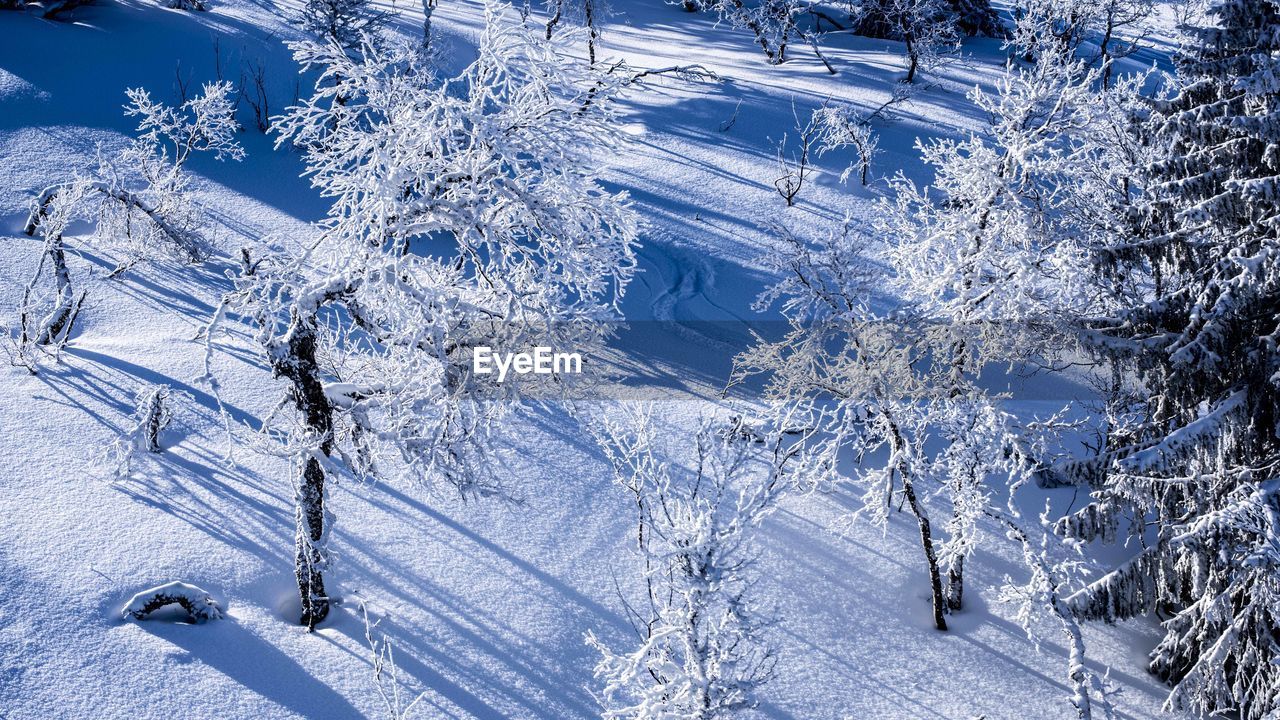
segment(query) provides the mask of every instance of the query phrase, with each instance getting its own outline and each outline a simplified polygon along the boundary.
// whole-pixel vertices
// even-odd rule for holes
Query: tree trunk
[[[910,480],[904,476],[903,481],[904,493],[912,512],[917,517],[922,545],[925,553],[931,584],[932,604],[935,627],[939,630],[944,631],[948,629],[945,618],[946,606],[938,563],[932,540],[930,523],[923,508],[919,503]]]
[[[908,72],[903,82],[909,84],[913,83],[919,64],[919,54],[915,50],[912,41],[908,39],[907,44],[907,49],[909,60],[909,65]]]
[[[939,630],[945,631],[948,629],[945,618],[946,608],[938,561],[932,540],[931,527],[927,514],[914,491],[913,481],[909,474],[898,469],[902,479],[903,493],[913,515],[917,518],[922,546],[924,550],[930,579],[932,602],[935,626]],[[895,457],[905,449],[906,444],[896,424],[889,419],[890,433],[890,451]]]
[[[52,265],[56,286],[55,309],[42,323],[42,327],[36,341],[42,344],[54,343],[69,328],[75,304],[69,269],[65,257],[65,252],[62,237],[58,236],[49,242],[48,255]]]
[[[596,42],[598,34],[595,24],[594,15],[594,0],[584,0],[584,4],[585,22],[588,29],[588,44],[589,64],[594,65],[596,61]]]
[[[549,40],[552,38],[554,28],[560,21],[562,16],[564,0],[556,0],[554,14],[548,21],[546,25],[546,39]]]
[[[948,578],[946,590],[946,602],[949,610],[953,611],[962,609],[963,595],[964,556],[958,556],[948,572]]]
[[[311,630],[328,615],[330,604],[324,585],[323,571],[327,568],[328,557],[325,506],[326,476],[319,459],[313,456],[306,459],[295,495],[296,542],[295,549],[295,572],[302,608],[301,623]],[[328,456],[332,449],[332,407],[324,391],[316,358],[314,318],[299,318],[295,317],[288,338],[285,356],[274,360],[275,372],[291,380],[293,400],[308,429],[320,438],[319,451]]]
[[[436,0],[422,0],[422,6],[424,14],[423,27],[423,49],[430,49],[432,21],[433,12],[436,5]]]
[[[1114,15],[1109,13],[1104,34],[1099,43],[1100,59],[1103,68],[1102,81],[1102,86],[1104,90],[1109,89],[1113,69],[1111,64],[1110,51],[1110,46],[1114,30]]]

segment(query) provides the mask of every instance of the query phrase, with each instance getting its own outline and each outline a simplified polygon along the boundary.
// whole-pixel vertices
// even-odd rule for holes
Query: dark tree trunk
[[[909,64],[908,73],[903,81],[908,84],[913,83],[919,64],[919,53],[916,51],[913,40],[909,39],[906,42],[907,51],[909,59]]]
[[[917,519],[923,548],[925,553],[931,585],[932,604],[935,627],[939,630],[945,631],[948,629],[945,618],[946,610],[946,601],[944,597],[939,567],[931,536],[931,526],[924,509],[919,503],[910,480],[904,477],[903,482],[904,493],[911,511]]]
[[[422,6],[424,14],[423,27],[423,49],[430,49],[432,26],[432,18],[434,9],[435,9],[437,0],[422,0]]]
[[[324,470],[318,458],[310,457],[305,463],[295,497],[296,538],[295,555],[295,571],[302,608],[301,623],[310,630],[325,619],[330,609],[330,602],[325,590],[323,573],[327,566],[328,555],[326,535],[325,501],[326,479]],[[275,361],[275,373],[291,380],[293,400],[307,427],[321,439],[319,450],[327,457],[332,450],[332,407],[324,392],[317,360],[314,318],[295,318],[288,339],[286,356]]]
[[[594,65],[596,61],[596,41],[598,37],[598,33],[595,24],[594,11],[594,0],[584,0],[584,4],[585,22],[588,29],[588,42],[589,64]]]
[[[554,28],[560,21],[562,16],[564,0],[556,0],[555,9],[553,16],[548,21],[546,25],[545,38],[549,41],[552,37]]]
[[[931,525],[926,513],[915,492],[912,478],[906,472],[899,472],[902,482],[903,494],[912,513],[917,519],[923,548],[930,578],[932,603],[935,627],[943,632],[948,629],[945,618],[946,606],[938,561],[932,539]],[[905,447],[905,442],[896,424],[890,421],[891,434],[890,439],[891,447],[889,451],[895,455]]]

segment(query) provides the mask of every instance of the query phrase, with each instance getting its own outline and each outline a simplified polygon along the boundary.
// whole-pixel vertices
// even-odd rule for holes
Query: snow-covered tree
[[[175,108],[154,101],[144,89],[129,89],[125,114],[139,118],[138,135],[116,154],[98,150],[98,166],[94,172],[46,187],[37,196],[23,232],[32,237],[39,231],[45,242],[44,255],[35,277],[26,289],[21,307],[20,334],[23,343],[58,344],[65,342],[84,293],[74,291],[71,272],[66,260],[63,234],[71,220],[82,219],[94,222],[97,241],[124,256],[121,267],[168,252],[195,263],[204,259],[209,251],[204,237],[205,213],[190,195],[190,177],[184,166],[194,153],[208,152],[220,160],[240,160],[245,155],[236,138],[237,129],[229,82],[207,83],[202,93]],[[56,285],[50,309],[43,311],[36,285],[47,263]]]
[[[871,164],[878,152],[878,138],[872,130],[872,123],[887,118],[891,108],[908,100],[912,94],[907,86],[899,86],[883,104],[868,112],[861,111],[850,105],[826,104],[814,111],[813,122],[817,131],[816,143],[818,156],[851,147],[856,154],[855,161],[841,174],[840,181],[844,182],[856,171],[863,186],[867,185]]]
[[[753,4],[745,0],[685,0],[684,7],[689,10],[704,10],[715,12],[732,27],[744,29],[751,32],[770,64],[779,64],[785,61],[788,44],[799,32],[797,17],[806,9],[800,0],[761,0]]]
[[[545,0],[550,16],[546,25],[546,38],[550,39],[561,21],[566,19],[575,20],[581,20],[582,24],[586,29],[586,34],[588,54],[588,62],[592,64],[596,63],[596,42],[600,34],[598,0],[577,0],[571,4],[566,0]]]
[[[908,64],[907,73],[903,81],[907,83],[914,82],[918,70],[929,70],[935,67],[946,54],[958,46],[960,35],[958,20],[945,0],[876,0],[858,7],[859,34],[896,40],[903,42]]]
[[[1057,45],[1060,49],[1084,59],[1101,70],[1103,87],[1109,86],[1114,70],[1115,61],[1133,54],[1144,38],[1143,23],[1155,13],[1155,3],[1151,0],[1024,0],[1013,10],[1017,19],[1011,40],[1023,58],[1035,62],[1047,44]]]
[[[895,38],[901,39],[901,28],[904,24],[917,25],[924,19],[923,11],[930,10],[928,18],[951,28],[951,32],[963,36],[982,36],[999,37],[1004,35],[1005,30],[989,0],[940,0],[929,7],[922,3],[893,0],[850,0],[847,4],[857,33],[868,37]]]
[[[1079,720],[1088,720],[1094,717],[1095,708],[1101,711],[1101,715],[1109,720],[1115,716],[1110,698],[1115,692],[1104,677],[1099,677],[1085,666],[1086,650],[1080,617],[1065,596],[1080,563],[1070,559],[1055,558],[1049,542],[1036,543],[1018,521],[1019,517],[1015,513],[992,510],[987,513],[997,521],[1008,537],[1019,544],[1024,565],[1031,573],[1027,583],[1018,584],[1007,578],[999,594],[1000,601],[1018,605],[1017,620],[1027,635],[1039,649],[1040,641],[1034,621],[1036,615],[1047,615],[1054,619],[1066,640],[1068,654],[1067,677],[1072,689],[1070,700]],[[1041,527],[1048,526],[1048,508],[1041,518]]]
[[[950,322],[957,332],[990,329],[990,323],[1034,322],[1051,315],[1075,316],[1090,297],[1086,258],[1075,234],[1061,231],[1054,211],[1056,180],[1069,170],[1064,158],[1088,116],[1081,111],[1092,102],[1096,74],[1058,48],[1050,48],[1043,61],[1025,68],[1011,65],[992,93],[973,90],[969,97],[990,119],[983,131],[964,140],[937,140],[917,144],[925,163],[936,170],[931,185],[923,188],[901,175],[891,183],[892,196],[884,201],[877,227],[889,240],[889,257],[896,274],[896,287],[933,319]],[[964,358],[952,358],[963,371]]]
[[[1098,8],[1096,24],[1097,42],[1097,61],[1103,69],[1103,87],[1109,86],[1114,74],[1115,61],[1133,55],[1140,46],[1141,34],[1136,36],[1132,34],[1140,31],[1143,23],[1155,13],[1155,3],[1151,0],[1104,0]]]
[[[990,119],[983,133],[962,141],[936,141],[920,146],[925,161],[937,169],[931,186],[923,189],[901,176],[892,182],[893,198],[885,201],[876,225],[889,243],[886,253],[896,291],[942,335],[931,358],[948,366],[949,376],[937,380],[959,399],[971,395],[978,375],[993,364],[1022,363],[1038,365],[1061,358],[1079,343],[1079,319],[1117,306],[1115,297],[1133,292],[1133,280],[1107,279],[1108,289],[1098,285],[1091,264],[1092,249],[1128,232],[1143,188],[1142,167],[1156,152],[1138,133],[1148,103],[1139,93],[1148,75],[1122,78],[1106,91],[1098,92],[1100,71],[1053,37],[1042,18],[1023,16],[1012,41],[1040,47],[1040,60],[1030,66],[1012,63],[992,94],[976,91],[970,96]],[[1044,471],[1042,478],[1099,476],[1099,463],[1075,461]],[[961,588],[953,562],[947,588]],[[948,592],[948,600],[958,605],[960,592]],[[1113,397],[1119,404],[1127,395],[1117,392]],[[1118,403],[1106,410],[1122,412]],[[951,524],[964,526],[958,515]]]
[[[159,453],[163,451],[161,437],[178,415],[178,402],[192,402],[190,395],[180,390],[175,390],[167,385],[152,385],[144,388],[136,396],[133,424],[105,448],[97,464],[111,468],[113,480],[122,480],[128,476],[137,457],[140,452]]]
[[[1143,179],[1144,195],[1127,216],[1127,227],[1094,249],[1101,277],[1117,283],[1116,310],[1089,322],[1098,355],[1116,366],[1142,399],[1117,419],[1105,454],[1094,465],[1104,469],[1092,503],[1060,526],[1062,531],[1081,540],[1108,537],[1122,518],[1133,518],[1143,548],[1134,558],[1069,599],[1084,617],[1111,620],[1158,612],[1167,616],[1164,639],[1152,654],[1151,668],[1174,685],[1168,707],[1204,714],[1234,712],[1249,720],[1270,717],[1280,705],[1280,515],[1276,470],[1280,465],[1280,354],[1277,350],[1280,298],[1280,149],[1280,134],[1273,119],[1280,110],[1280,7],[1267,0],[1225,0],[1210,10],[1211,25],[1195,29],[1176,59],[1175,95],[1154,101],[1146,142],[1159,150]]]
[[[1061,589],[1074,578],[1058,571],[1059,561],[1046,559],[1051,550],[1061,554],[1070,547],[1041,532],[1045,547],[1032,549],[1031,534],[1017,514],[1014,497],[1042,467],[1042,428],[1018,424],[967,373],[957,374],[948,359],[954,351],[956,337],[951,327],[909,305],[890,312],[877,311],[877,291],[885,286],[885,267],[873,258],[871,241],[849,223],[816,243],[776,225],[771,229],[780,246],[767,260],[783,279],[762,296],[756,307],[778,304],[792,328],[781,341],[763,341],[736,359],[735,381],[757,374],[766,377],[764,399],[771,412],[787,419],[781,426],[809,427],[808,435],[797,441],[806,477],[837,474],[846,455],[856,462],[850,481],[862,490],[862,506],[854,515],[882,526],[888,523],[894,498],[899,496],[918,525],[931,590],[934,624],[940,630],[947,630],[946,616],[963,602],[964,561],[978,548],[980,522],[993,520],[1022,544],[1032,580],[1024,599],[1058,617],[1073,644],[1069,676],[1075,691],[1072,700],[1081,718],[1093,718],[1092,696],[1100,687],[1083,667],[1083,643],[1073,611],[1065,605]],[[944,497],[952,513],[941,526],[930,517],[928,499]],[[992,498],[1008,497],[1008,509],[997,508]]]
[[[306,0],[301,12],[302,28],[324,42],[332,42],[352,53],[357,52],[364,43],[375,39],[391,17],[388,13],[377,8],[373,0]],[[429,32],[429,13],[426,32]]]
[[[334,44],[294,44],[297,59],[320,70],[314,95],[276,123],[281,142],[304,148],[312,184],[333,201],[329,214],[297,254],[272,253],[246,266],[213,325],[222,325],[229,310],[253,320],[258,341],[275,374],[288,381],[289,396],[263,426],[274,442],[266,447],[291,459],[296,487],[296,573],[302,604],[302,623],[313,628],[330,610],[323,577],[328,561],[327,479],[342,474],[428,483],[439,481],[465,495],[499,492],[487,440],[531,391],[565,389],[576,376],[519,375],[500,382],[472,372],[472,348],[483,345],[505,353],[547,346],[589,353],[605,332],[634,264],[635,222],[623,195],[605,192],[594,179],[600,153],[617,142],[609,101],[618,82],[561,52],[573,35],[558,34],[549,42],[489,7],[477,59],[456,77],[438,79],[421,66],[422,54],[413,47],[363,48],[355,59]]]
[[[31,344],[51,346],[56,349],[62,347],[69,338],[86,293],[74,287],[70,267],[67,261],[64,233],[74,219],[88,191],[84,182],[64,184],[48,194],[41,207],[41,220],[38,226],[28,226],[28,235],[33,234],[38,229],[44,243],[36,270],[25,287],[19,306],[18,331],[19,354],[24,354]],[[46,299],[39,286],[46,274],[51,275],[54,283],[52,296]],[[23,361],[34,372],[34,362]]]
[[[604,684],[600,696],[604,718],[642,720],[677,718],[705,720],[731,717],[736,711],[755,706],[755,691],[773,675],[774,656],[760,632],[770,619],[753,597],[757,580],[752,568],[756,552],[753,542],[758,525],[773,508],[786,483],[786,465],[797,450],[779,434],[763,445],[751,441],[740,420],[718,425],[706,423],[692,440],[691,447],[678,449],[658,439],[648,415],[638,412],[622,419],[604,418],[600,423],[601,444],[619,482],[631,496],[637,512],[636,544],[644,566],[641,580],[645,589],[638,607],[628,604],[628,617],[639,638],[638,648],[617,652],[590,632],[586,641],[602,655],[594,674]]]
[[[928,462],[923,449],[928,427],[922,408],[932,393],[915,369],[922,349],[910,340],[915,329],[873,310],[872,297],[880,274],[862,249],[866,240],[848,220],[841,229],[813,245],[781,224],[768,228],[777,241],[777,249],[765,260],[784,278],[760,297],[755,307],[762,310],[778,302],[792,329],[778,342],[763,342],[735,359],[734,383],[759,374],[767,379],[764,397],[774,413],[795,417],[800,425],[821,429],[808,449],[815,465],[833,474],[844,451],[860,459],[884,449],[888,457],[881,467],[861,466],[855,479],[864,489],[864,512],[875,524],[886,524],[893,495],[899,492],[917,522],[932,593],[935,626],[945,631],[947,612],[937,548],[937,528],[927,512],[921,473]]]

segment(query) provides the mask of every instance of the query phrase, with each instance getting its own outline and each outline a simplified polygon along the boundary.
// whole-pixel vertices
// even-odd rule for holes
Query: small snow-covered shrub
[[[191,11],[205,11],[209,8],[203,0],[163,0],[165,7],[172,9]]]
[[[194,153],[208,152],[218,159],[241,160],[245,155],[236,138],[238,129],[230,96],[234,88],[228,81],[205,84],[203,93],[175,108],[155,101],[144,88],[129,89],[125,115],[139,118],[138,136],[117,153],[98,152],[98,168],[90,175],[50,185],[39,194],[23,231],[31,237],[46,219],[51,200],[71,185],[83,186],[79,198],[84,216],[97,218],[97,236],[114,243],[129,256],[150,257],[161,251],[172,251],[193,262],[202,260],[210,252],[202,236],[204,213],[190,196],[190,178],[183,167]]]
[[[174,390],[166,385],[154,385],[146,388],[138,394],[135,410],[133,414],[134,425],[105,449],[101,464],[109,466],[115,479],[122,479],[131,471],[134,459],[139,451],[158,453],[163,451],[160,441],[161,435],[174,419],[175,413],[174,401],[180,399],[191,400],[191,396],[184,392]]]
[[[133,596],[121,609],[122,618],[126,619],[145,620],[154,612],[165,606],[176,604],[182,607],[188,614],[191,621],[198,623],[223,618],[223,613],[217,602],[205,591],[197,586],[177,581],[168,583],[142,591]]]
[[[382,620],[371,621],[366,604],[362,601],[359,606],[365,629],[365,639],[369,649],[373,678],[387,720],[406,720],[414,715],[414,710],[426,695],[424,691],[410,697],[412,692],[401,675],[395,660],[393,646],[386,634],[374,632]]]

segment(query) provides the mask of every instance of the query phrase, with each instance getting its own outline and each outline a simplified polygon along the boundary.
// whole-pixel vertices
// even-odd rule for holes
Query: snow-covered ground
[[[285,462],[238,447],[230,460],[216,401],[200,381],[205,346],[196,336],[218,302],[236,249],[271,236],[286,240],[323,215],[325,204],[300,176],[301,159],[252,129],[240,136],[249,157],[239,164],[193,159],[200,201],[214,212],[220,255],[206,265],[145,264],[106,280],[114,261],[81,244],[72,261],[76,273],[97,273],[73,343],[38,375],[0,365],[0,718],[111,717],[346,718],[380,714],[359,605],[367,605],[413,692],[425,692],[422,717],[598,717],[586,630],[618,643],[630,633],[614,584],[634,575],[631,504],[592,442],[564,414],[543,410],[502,442],[519,503],[463,501],[444,489],[343,484],[332,495],[336,588],[343,601],[314,635],[296,626],[292,493]],[[699,63],[721,81],[652,77],[629,89],[621,108],[627,143],[605,172],[609,187],[629,191],[644,221],[639,274],[622,304],[630,321],[649,321],[688,341],[677,350],[623,345],[622,364],[651,370],[646,386],[670,432],[687,430],[715,407],[732,358],[722,340],[696,338],[714,322],[756,318],[749,305],[770,279],[759,267],[761,220],[778,216],[809,229],[871,212],[873,191],[837,182],[849,156],[827,155],[792,209],[775,193],[776,143],[801,115],[831,98],[873,108],[887,100],[903,70],[897,43],[832,35],[823,51],[839,72],[834,77],[801,45],[783,67],[769,66],[748,36],[656,0],[614,0],[600,54],[642,69]],[[762,594],[782,618],[767,631],[780,663],[756,713],[772,718],[1070,718],[1063,643],[1032,644],[993,592],[1006,574],[1021,575],[1016,549],[991,527],[971,565],[968,605],[945,634],[933,630],[914,520],[895,513],[886,532],[840,522],[859,502],[849,491],[835,490],[790,497],[763,528]],[[179,77],[194,87],[255,61],[265,66],[275,112],[295,98],[295,66],[282,42],[297,36],[294,2],[217,0],[208,13],[174,12],[148,0],[104,0],[57,22],[11,11],[0,14],[0,313],[9,323],[41,247],[19,232],[34,191],[91,164],[94,144],[119,145],[134,126],[121,112],[126,87],[143,87],[172,102]],[[961,135],[980,122],[964,91],[991,78],[1004,62],[997,40],[967,41],[964,60],[946,68],[884,124],[872,177],[925,172],[911,146],[916,137]],[[1124,690],[1115,700],[1121,717],[1157,717],[1165,691],[1144,669],[1157,627],[1132,622],[1086,628],[1091,664]],[[135,393],[157,382],[189,393],[162,454],[144,458],[127,480],[111,482],[101,452],[129,426]],[[214,357],[229,412],[240,422],[269,413],[281,392],[243,335],[228,341]],[[122,621],[119,609],[136,591],[178,579],[210,590],[228,617],[202,625]],[[473,0],[444,0],[435,14],[448,67],[465,64],[484,13]],[[1067,401],[1083,389],[1030,387],[1023,397]],[[412,7],[401,6],[403,31],[416,32]],[[1070,490],[1053,492],[1059,507],[1071,501]]]

